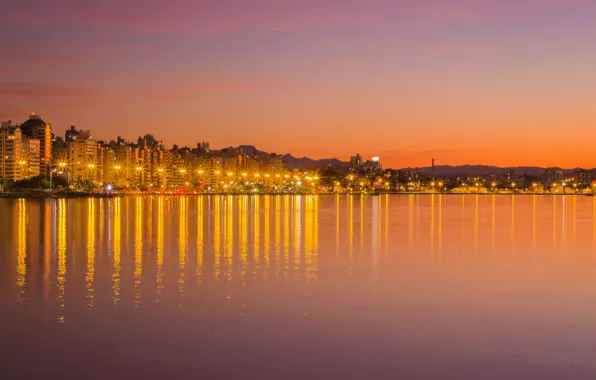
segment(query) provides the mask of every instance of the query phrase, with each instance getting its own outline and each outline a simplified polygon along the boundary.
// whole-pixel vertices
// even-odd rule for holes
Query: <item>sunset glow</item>
[[[149,132],[160,136],[166,144],[193,144],[204,139],[216,147],[252,144],[265,151],[317,158],[336,157],[345,160],[357,152],[367,156],[379,156],[388,167],[428,166],[432,157],[440,164],[532,165],[593,168],[596,164],[591,145],[596,118],[596,44],[596,2],[585,0],[548,0],[494,1],[482,0],[422,1],[376,0],[361,1],[307,0],[296,2],[261,0],[252,1],[224,0],[213,2],[184,0],[135,2],[57,0],[50,2],[32,0],[10,2],[3,10],[0,38],[6,59],[0,61],[0,119],[21,121],[34,110],[45,117],[59,133],[71,124],[93,130],[98,139],[121,135],[130,139]]]

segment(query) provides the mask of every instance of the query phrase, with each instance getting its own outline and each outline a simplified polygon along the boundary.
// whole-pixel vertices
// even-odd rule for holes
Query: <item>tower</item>
[[[433,157],[432,159],[431,173],[433,180],[435,177],[435,160]]]

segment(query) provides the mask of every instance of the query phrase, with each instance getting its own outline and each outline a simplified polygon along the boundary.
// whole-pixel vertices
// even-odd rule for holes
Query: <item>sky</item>
[[[209,141],[213,149],[250,143],[265,151],[311,157],[348,159],[350,155],[379,156],[385,167],[429,166],[432,158],[439,164],[531,165],[596,168],[596,2],[592,0],[300,0],[168,0],[22,0],[3,3],[0,30],[0,120],[24,121],[34,111],[52,124],[57,135],[71,125],[90,130],[97,139],[112,139],[119,135],[130,140],[149,132],[168,144],[195,146],[198,141]]]

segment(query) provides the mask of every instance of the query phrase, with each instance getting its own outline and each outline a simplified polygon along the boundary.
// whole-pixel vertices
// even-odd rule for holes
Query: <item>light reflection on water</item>
[[[105,335],[113,323],[144,332],[181,329],[200,340],[214,333],[190,329],[190,320],[219,325],[226,330],[252,322],[251,330],[277,323],[277,334],[291,341],[295,325],[302,337],[317,345],[331,338],[324,331],[341,331],[344,344],[352,337],[372,350],[402,348],[410,344],[471,356],[517,358],[528,363],[561,363],[561,374],[579,368],[591,376],[596,372],[596,363],[588,353],[596,349],[596,222],[596,197],[437,195],[323,196],[304,195],[300,196],[265,196],[131,197],[108,199],[0,200],[0,305],[3,311],[2,322],[14,326],[14,333],[42,328],[93,323],[90,334]],[[377,370],[388,370],[400,361],[377,363]],[[241,338],[237,335],[218,337],[231,345]],[[338,343],[348,357],[357,352]],[[76,335],[68,335],[70,340],[83,345]],[[262,350],[276,349],[263,343]],[[250,329],[241,332],[251,338]]]

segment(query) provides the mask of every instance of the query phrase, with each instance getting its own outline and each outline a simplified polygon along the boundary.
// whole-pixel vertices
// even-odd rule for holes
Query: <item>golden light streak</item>
[[[577,240],[577,197],[572,197],[573,203],[572,209],[573,217],[573,243],[575,244]]]
[[[430,229],[430,245],[431,255],[434,255],[434,248],[435,218],[435,198],[434,194],[431,194],[431,208]]]
[[[360,194],[360,217],[359,221],[360,229],[360,252],[362,255],[364,244],[364,196]]]
[[[385,209],[385,229],[384,227],[385,235],[385,253],[387,253],[389,249],[389,213],[390,199],[390,195],[386,193],[385,198],[386,196]]]
[[[134,291],[134,306],[138,308],[141,298],[141,287],[143,272],[143,222],[144,224],[143,215],[143,198],[137,196],[136,200],[135,231],[135,236],[134,247],[135,251],[134,272],[134,283],[133,287]]]
[[[379,233],[379,228],[380,202],[380,197],[374,197],[371,201],[371,225],[370,229],[371,241],[371,245],[370,252],[372,264],[372,274],[374,278],[378,273],[378,265],[379,239],[378,241]]]
[[[301,217],[301,204],[302,198],[297,194],[294,198],[293,222],[294,232],[294,279],[299,281],[300,277],[300,272],[299,274],[301,259],[301,244],[302,240]]]
[[[305,268],[305,282],[308,283],[314,278],[314,274],[312,268],[313,264],[314,236],[314,209],[313,211],[314,203],[313,196],[307,195],[305,199],[305,236],[304,254]]]
[[[197,198],[197,275],[197,280],[199,284],[202,284],[203,278],[203,272],[204,250],[204,226],[203,221],[204,217],[203,206],[203,196]]]
[[[338,194],[335,196],[336,200],[336,243],[336,256],[339,260],[340,252],[340,195]]]
[[[290,251],[290,199],[288,195],[285,195],[284,198],[284,278],[289,280],[289,273]]]
[[[179,210],[179,237],[178,241],[179,249],[179,266],[178,289],[180,298],[184,296],[186,281],[185,274],[187,258],[188,238],[187,232],[188,228],[188,221],[187,198],[186,196],[180,197]]]
[[[245,287],[246,285],[246,275],[248,267],[247,242],[248,229],[247,222],[247,215],[248,211],[247,208],[248,196],[241,196],[239,200],[239,232],[240,250],[241,272],[241,276],[242,286]]]
[[[116,306],[120,300],[120,282],[121,260],[121,202],[120,198],[114,198],[114,234],[113,257],[112,287],[113,293],[113,305]]]
[[[412,249],[414,244],[414,196],[410,194],[408,197],[409,215],[409,234],[408,238],[409,248]]]
[[[532,223],[532,240],[533,248],[536,249],[536,197],[538,196],[534,195],[533,196],[533,204]]]
[[[163,197],[157,197],[157,225],[156,260],[156,302],[160,302],[163,294],[164,285],[163,284],[164,272],[163,274],[164,252],[164,212]]]
[[[58,261],[57,266],[57,301],[59,313],[57,320],[60,323],[65,323],[65,318],[64,312],[65,308],[65,291],[67,268],[66,264],[67,252],[67,236],[66,213],[67,202],[64,198],[59,200],[58,217],[57,252],[57,257]]]
[[[465,211],[465,196],[463,195],[461,196],[462,200],[462,209],[461,222],[462,220],[461,227],[461,246],[462,252],[464,248],[465,236],[465,216],[466,218]]]
[[[224,239],[225,255],[226,277],[228,282],[231,282],[232,278],[232,272],[234,243],[233,222],[233,203],[234,197],[228,196],[225,200],[224,229]]]
[[[475,200],[474,221],[474,252],[478,252],[479,240],[479,195],[475,194]]]
[[[511,208],[511,243],[512,251],[515,251],[515,195],[512,195],[511,198]]]
[[[353,216],[354,208],[353,201],[354,195],[349,194],[348,211],[348,226],[349,230],[348,235],[348,240],[349,266],[348,270],[350,278],[353,274],[353,230],[354,220]]]
[[[264,256],[265,266],[263,274],[263,277],[266,281],[268,278],[268,274],[270,267],[270,260],[271,262],[270,253],[270,223],[271,225],[270,218],[270,196],[265,194],[264,205],[264,235],[263,239],[264,245],[263,252]]]
[[[281,217],[281,199],[278,195],[275,199],[275,254],[276,272],[276,276],[279,276],[280,265],[281,239],[281,225],[280,221]]]
[[[88,301],[87,306],[90,310],[94,305],[94,288],[95,266],[95,199],[89,197],[88,202],[88,216],[87,225],[88,229],[87,234],[87,266],[86,279],[87,299]]]
[[[442,194],[439,194],[439,206],[438,227],[438,246],[439,258],[442,258],[442,215],[443,201]]]
[[[220,200],[220,196],[214,196],[214,215],[215,213],[214,222],[214,233],[213,237],[214,259],[214,277],[216,281],[219,281],[220,273],[220,266],[221,254],[220,250],[221,246],[221,217]]]
[[[492,252],[495,252],[495,212],[496,206],[495,204],[496,196],[494,193],[492,196],[492,242]]]
[[[556,251],[556,246],[557,242],[556,235],[556,213],[557,215],[556,208],[556,196],[552,195],[553,201],[553,246],[553,251]]]
[[[256,196],[252,198],[254,202],[253,215],[253,243],[254,241],[253,250],[253,255],[254,265],[253,274],[256,276],[258,273],[260,265],[260,196]]]
[[[50,294],[50,279],[52,268],[51,269],[52,255],[52,249],[50,236],[52,235],[51,230],[52,222],[53,218],[50,218],[50,215],[54,216],[52,211],[55,211],[55,203],[52,201],[46,201],[44,207],[45,207],[44,216],[44,236],[46,237],[44,240],[44,273],[43,277],[44,291],[44,301],[47,300]]]
[[[319,198],[318,196],[314,198],[314,210],[313,215],[314,223],[313,227],[314,231],[313,236],[314,234],[313,251],[313,260],[312,269],[313,279],[317,280],[318,266],[318,261],[319,233],[318,235],[319,229]]]
[[[28,212],[25,198],[20,198],[18,201],[18,217],[17,240],[17,263],[16,270],[17,276],[16,285],[18,290],[17,295],[19,303],[23,304],[25,300],[27,268],[27,232]]]

